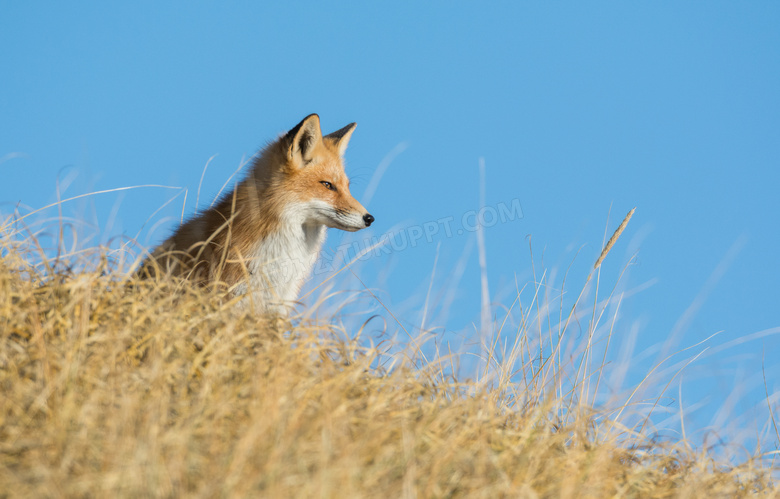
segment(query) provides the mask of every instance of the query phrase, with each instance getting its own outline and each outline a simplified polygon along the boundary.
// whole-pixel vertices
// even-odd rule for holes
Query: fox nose
[[[367,214],[363,216],[363,219],[366,225],[366,227],[370,226],[375,219],[374,218],[371,214]]]

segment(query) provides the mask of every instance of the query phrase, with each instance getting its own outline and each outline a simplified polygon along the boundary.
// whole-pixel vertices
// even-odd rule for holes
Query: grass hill
[[[485,360],[489,375],[480,380],[459,379],[448,366],[457,361],[447,354],[422,361],[411,346],[389,355],[387,346],[361,340],[361,330],[347,330],[324,319],[263,317],[237,309],[231,301],[180,282],[135,282],[112,271],[110,258],[92,254],[92,269],[31,256],[16,238],[2,238],[0,270],[0,497],[539,497],[780,497],[780,489],[772,480],[774,470],[760,454],[737,466],[728,466],[685,441],[658,441],[590,403],[579,388],[596,373],[585,373],[555,355],[535,354],[524,331],[518,331],[520,377],[505,364]]]

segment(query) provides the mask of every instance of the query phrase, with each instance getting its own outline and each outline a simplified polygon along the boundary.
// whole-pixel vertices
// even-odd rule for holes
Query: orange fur
[[[236,294],[253,294],[255,303],[263,310],[285,304],[296,298],[303,281],[310,271],[324,240],[325,227],[354,231],[368,226],[374,219],[349,192],[349,181],[343,167],[342,156],[355,125],[351,125],[322,138],[318,115],[310,115],[286,134],[265,148],[253,164],[247,177],[216,203],[214,207],[190,219],[176,230],[174,234],[154,250],[140,268],[143,275],[169,274],[191,279],[201,284],[225,284]],[[285,276],[271,275],[271,266]]]

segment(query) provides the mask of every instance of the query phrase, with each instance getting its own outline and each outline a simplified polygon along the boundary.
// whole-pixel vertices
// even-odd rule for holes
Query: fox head
[[[356,231],[370,226],[375,219],[351,194],[349,190],[350,183],[343,166],[343,156],[356,125],[352,123],[326,136],[322,136],[318,114],[313,114],[308,116],[281,138],[279,142],[283,171],[278,187],[288,196],[293,198],[296,212],[303,218],[304,223],[317,224],[348,231]]]

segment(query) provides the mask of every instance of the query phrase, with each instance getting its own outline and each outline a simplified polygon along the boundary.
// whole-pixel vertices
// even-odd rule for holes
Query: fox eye
[[[321,181],[320,183],[330,190],[335,191],[337,190],[330,182],[326,181]]]

